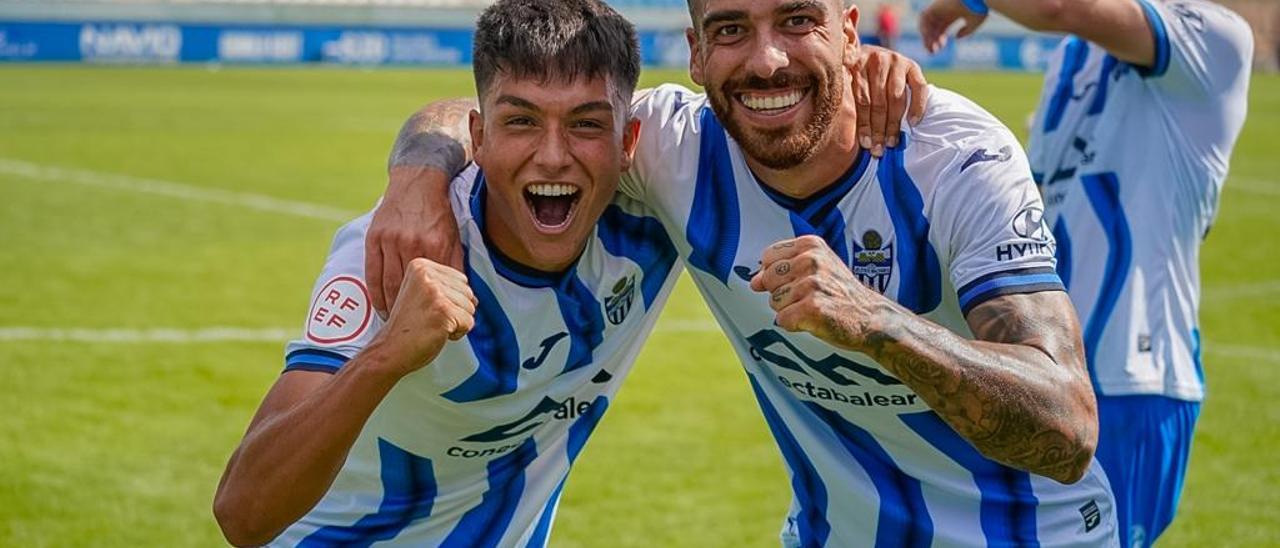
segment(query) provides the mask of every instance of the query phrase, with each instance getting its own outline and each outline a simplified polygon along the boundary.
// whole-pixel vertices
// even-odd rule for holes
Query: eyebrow
[[[501,95],[496,100],[496,104],[507,104],[522,109],[541,113],[542,109],[535,104],[525,99],[511,95]],[[614,109],[612,103],[605,101],[592,101],[577,106],[570,111],[570,115],[580,115],[588,112],[604,110],[612,113]]]
[[[701,27],[704,32],[714,25],[721,23],[744,20],[748,18],[747,12],[740,10],[721,10],[704,15]],[[826,14],[826,6],[818,0],[796,0],[782,5],[775,12],[781,14],[787,14],[807,10],[816,10]]]
[[[776,10],[778,13],[785,14],[812,9],[826,13],[826,4],[817,0],[796,0],[782,5]]]
[[[569,114],[578,115],[593,111],[598,111],[602,110],[612,113],[614,109],[612,103],[605,101],[595,101],[582,104],[574,108]]]
[[[535,111],[540,111],[541,109],[531,102],[516,96],[508,95],[502,95],[496,99],[495,104],[508,104],[523,109]]]
[[[744,20],[748,18],[747,12],[742,10],[719,10],[704,15],[701,27],[704,32],[710,29],[713,25],[725,22]]]

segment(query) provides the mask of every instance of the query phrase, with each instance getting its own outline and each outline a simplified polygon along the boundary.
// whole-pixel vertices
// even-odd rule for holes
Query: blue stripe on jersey
[[[350,358],[338,353],[324,350],[307,348],[296,350],[286,355],[286,363],[284,371],[300,370],[336,373]]]
[[[988,546],[1038,546],[1036,516],[1038,502],[1031,490],[1029,475],[987,459],[932,411],[904,414],[898,417],[926,441],[971,473],[980,493],[979,521]]]
[[[383,499],[377,511],[366,515],[350,526],[325,526],[311,533],[297,545],[301,548],[314,548],[332,546],[366,547],[375,542],[392,539],[414,521],[422,519],[430,515],[438,491],[431,461],[408,452],[379,437],[378,441]]]
[[[474,402],[516,392],[520,364],[519,351],[514,330],[499,301],[491,289],[467,261],[466,273],[468,282],[477,300],[474,326],[466,337],[477,360],[477,371],[457,386],[441,395],[456,403]]]
[[[1154,38],[1155,46],[1155,58],[1151,67],[1136,67],[1139,74],[1145,78],[1163,76],[1167,71],[1170,62],[1171,52],[1171,47],[1164,21],[1158,10],[1147,0],[1139,0]]]
[[[845,449],[864,470],[875,486],[880,502],[875,544],[876,548],[888,548],[900,546],[927,547],[931,545],[933,534],[933,522],[924,501],[920,482],[897,467],[891,457],[870,433],[847,421],[838,414],[812,402],[804,402],[825,423],[831,428]]]
[[[785,422],[771,404],[753,375],[748,373],[750,383],[769,428],[777,443],[790,471],[793,495],[799,508],[795,519],[800,545],[806,548],[824,546],[830,533],[830,525],[825,516],[827,504],[827,491],[815,467],[805,454],[799,443],[787,428]]]
[[[821,223],[816,226],[812,224],[795,212],[790,212],[789,216],[795,236],[813,235],[822,238],[838,257],[847,265],[851,264],[847,241],[845,237],[846,227],[842,214],[837,210],[832,210],[832,214]]]
[[[601,304],[575,273],[565,277],[564,282],[555,288],[555,296],[570,339],[570,347],[563,373],[567,373],[589,365],[592,361],[594,351],[602,341],[605,324]]]
[[[726,284],[737,252],[740,235],[740,213],[734,173],[726,135],[724,130],[709,107],[704,107],[701,115],[702,133],[697,180],[685,238],[693,248],[687,264],[711,275]]]
[[[772,200],[788,210],[793,232],[796,236],[814,235],[823,239],[827,244],[847,265],[851,264],[844,216],[837,206],[862,177],[870,163],[870,154],[865,150],[861,150],[854,162],[838,181],[807,198],[798,200],[787,196],[763,184],[759,186]]]
[[[1072,245],[1068,230],[1063,219],[1059,217],[1052,230],[1055,239],[1057,243],[1056,254],[1057,263],[1056,270],[1062,282],[1064,288],[1069,292],[1072,268]]]
[[[1192,346],[1191,352],[1196,373],[1203,391],[1205,387],[1205,376],[1203,368],[1202,353],[1203,349],[1202,346],[1200,330],[1196,328],[1192,330],[1191,342]]]
[[[629,214],[616,205],[608,205],[598,225],[597,235],[607,252],[616,256],[624,257],[638,264],[644,273],[641,287],[646,309],[651,307],[678,257],[678,252],[658,220]]]
[[[1044,291],[1065,291],[1057,272],[1052,267],[1036,267],[994,273],[983,276],[963,286],[957,291],[962,313],[967,314],[974,308],[986,301],[1003,295],[1032,293]]]
[[[1088,115],[1098,115],[1104,110],[1112,77],[1112,73],[1120,62],[1114,57],[1107,54],[1104,58],[1094,98],[1088,111]]]
[[[587,412],[573,423],[569,429],[566,450],[568,460],[572,464],[583,449],[590,435],[599,423],[609,405],[609,399],[604,396],[598,396],[589,406]]]
[[[1047,133],[1055,131],[1061,123],[1067,108],[1074,94],[1074,79],[1077,73],[1083,68],[1088,52],[1088,44],[1083,40],[1072,35],[1068,40],[1059,74],[1056,88],[1050,100],[1044,121],[1043,132]]]
[[[906,170],[904,164],[904,152],[907,148],[906,135],[902,134],[899,147],[887,149],[878,167],[877,176],[883,197],[893,224],[897,243],[896,256],[898,267],[899,284],[897,302],[918,314],[923,314],[934,310],[941,303],[941,269],[936,252],[928,240],[930,224],[924,213],[923,199],[916,185]]]
[[[548,500],[540,517],[537,525],[526,547],[529,548],[541,548],[546,546],[551,528],[552,523],[567,477],[567,475],[559,484]]]
[[[490,462],[488,466],[488,477],[489,489],[482,497],[480,504],[465,513],[440,546],[450,548],[496,547],[506,533],[524,490],[525,482],[525,471],[538,455],[533,438],[528,438],[515,450]]]
[[[1087,365],[1095,387],[1099,386],[1095,368],[1095,356],[1104,331],[1125,284],[1132,260],[1132,242],[1129,226],[1121,205],[1119,191],[1119,181],[1112,172],[1096,175],[1089,175],[1081,178],[1088,199],[1099,220],[1108,241],[1108,253],[1100,292],[1085,327],[1084,338]]]

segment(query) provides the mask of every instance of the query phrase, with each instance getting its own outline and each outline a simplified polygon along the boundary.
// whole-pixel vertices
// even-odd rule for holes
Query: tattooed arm
[[[1087,470],[1097,441],[1096,401],[1085,369],[1079,325],[1068,296],[1060,291],[1002,296],[977,306],[966,318],[977,340],[970,341],[904,310],[882,317],[863,340],[863,350],[886,367],[920,395],[944,420],[989,458],[1067,483],[1079,480]]]
[[[765,252],[761,271],[751,285],[756,291],[769,291],[778,326],[793,331],[806,331],[836,347],[866,353],[917,393],[937,414],[988,458],[1065,483],[1077,482],[1088,469],[1097,441],[1096,403],[1084,363],[1080,328],[1068,296],[1060,291],[1001,296],[975,307],[966,318],[977,340],[969,340],[918,315],[862,285],[822,239],[808,236],[778,243]]]
[[[392,148],[388,161],[389,184],[385,197],[375,213],[366,237],[365,274],[374,306],[384,317],[394,304],[407,265],[413,258],[426,257],[461,269],[462,257],[457,228],[451,209],[448,190],[451,179],[467,165],[471,158],[470,113],[478,108],[475,99],[457,99],[431,103],[412,115],[404,124]]]

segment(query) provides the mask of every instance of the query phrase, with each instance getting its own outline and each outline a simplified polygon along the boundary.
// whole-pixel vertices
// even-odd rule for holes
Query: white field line
[[[69,183],[121,191],[157,195],[187,201],[214,203],[294,216],[328,221],[345,222],[355,217],[358,213],[326,206],[277,198],[259,194],[205,188],[176,182],[127,176],[66,167],[42,165],[0,157],[0,173],[32,180],[59,183]]]
[[[14,326],[16,327],[0,327],[0,342],[32,341],[41,342],[70,342],[120,344],[155,343],[186,344],[217,342],[284,342],[301,335],[301,328],[273,327],[269,328],[215,327],[191,329],[177,328],[158,328],[140,329],[118,328],[51,328]],[[719,333],[719,326],[713,320],[668,320],[659,322],[655,331],[665,333]]]
[[[1240,191],[1241,192],[1266,196],[1275,196],[1280,197],[1280,184],[1272,182],[1254,179],[1229,179],[1225,187],[1224,192]]]
[[[1266,297],[1280,293],[1280,279],[1264,282],[1226,286],[1214,286],[1205,288],[1203,297],[1200,302],[1204,305],[1212,305],[1216,302],[1248,298]]]
[[[23,341],[54,342],[73,342],[119,344],[153,343],[186,344],[220,342],[260,342],[281,343],[301,334],[301,328],[259,328],[217,327],[194,329],[168,328],[134,329],[46,328],[26,327],[0,327],[0,342]]]
[[[1209,343],[1205,345],[1205,352],[1209,354],[1224,357],[1275,363],[1280,363],[1280,349],[1239,345],[1225,345]]]

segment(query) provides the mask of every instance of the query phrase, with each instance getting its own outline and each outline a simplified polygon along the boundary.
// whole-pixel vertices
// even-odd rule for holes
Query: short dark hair
[[[500,0],[484,10],[477,23],[474,46],[473,67],[478,95],[483,99],[496,77],[501,74],[518,78],[537,78],[544,82],[571,82],[581,77],[590,78],[603,77],[615,86],[613,91],[627,108],[638,81],[641,65],[638,40],[634,26],[601,0]]]

